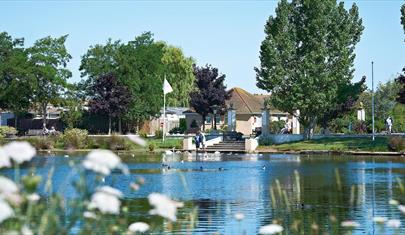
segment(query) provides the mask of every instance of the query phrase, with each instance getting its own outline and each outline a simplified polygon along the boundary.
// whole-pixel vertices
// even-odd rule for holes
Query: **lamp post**
[[[372,139],[374,142],[375,138],[375,129],[374,114],[375,116],[374,111],[374,71],[373,67],[374,63],[372,60]]]
[[[214,124],[214,129],[217,130],[216,115],[219,108],[219,106],[217,105],[214,105],[210,106],[210,107],[213,112]]]

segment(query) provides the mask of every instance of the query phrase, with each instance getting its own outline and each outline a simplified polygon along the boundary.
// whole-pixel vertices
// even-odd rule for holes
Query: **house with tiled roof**
[[[228,108],[232,107],[235,111],[236,115],[236,126],[235,130],[244,134],[245,135],[251,135],[256,130],[261,128],[262,124],[262,110],[266,99],[270,98],[270,95],[266,94],[252,94],[241,88],[236,87],[229,90],[230,98],[226,102],[226,107]],[[185,112],[187,127],[190,128],[195,128],[196,123],[199,129],[203,129],[204,124],[206,130],[212,128],[212,116],[208,116],[205,123],[202,123],[202,117],[191,109]],[[270,121],[276,121],[283,120],[287,122],[292,122],[293,117],[289,114],[270,107]],[[225,114],[217,117],[217,128],[228,124],[226,122],[227,111]],[[194,123],[192,127],[190,126]]]

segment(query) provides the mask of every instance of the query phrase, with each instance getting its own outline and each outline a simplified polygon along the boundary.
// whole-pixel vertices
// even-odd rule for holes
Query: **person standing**
[[[203,132],[200,132],[199,137],[200,144],[203,150],[205,150],[205,136]]]
[[[200,147],[200,141],[199,132],[200,134],[199,130],[196,134],[195,138],[194,136],[196,146],[196,150],[197,152]]]
[[[391,117],[389,116],[386,120],[386,122],[388,134],[391,134],[392,133],[392,129],[393,121]]]

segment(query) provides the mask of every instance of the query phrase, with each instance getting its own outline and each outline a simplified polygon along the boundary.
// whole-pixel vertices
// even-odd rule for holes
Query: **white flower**
[[[403,205],[398,205],[398,209],[403,213],[405,213],[405,206]]]
[[[34,193],[27,195],[27,200],[31,202],[35,202],[39,201],[40,197],[37,193]]]
[[[341,224],[342,227],[353,228],[361,226],[358,224],[360,223],[358,223],[354,221],[342,221]]]
[[[387,219],[384,217],[374,217],[373,220],[374,222],[379,223],[384,223]]]
[[[98,209],[104,214],[119,214],[120,207],[121,203],[119,199],[122,195],[122,194],[119,190],[112,188],[108,186],[103,186],[97,190],[97,192],[92,195],[91,201],[89,205],[89,209],[93,209],[97,208]]]
[[[283,227],[277,224],[269,224],[271,225],[262,226],[259,230],[259,234],[274,234],[281,233],[283,231]]]
[[[176,216],[177,208],[179,207],[183,207],[183,203],[172,200],[166,196],[162,194],[157,193],[153,193],[148,196],[149,203],[153,206],[154,206],[154,209],[150,210],[149,213],[153,215],[158,215],[173,221],[176,221]]]
[[[1,176],[0,177],[0,194],[5,195],[9,195],[18,193],[18,186],[11,180],[5,177]]]
[[[21,231],[21,235],[33,235],[33,233],[31,229],[26,225],[24,225],[23,227],[22,225]]]
[[[9,205],[9,204],[2,199],[0,197],[0,223],[1,223],[5,220],[13,216],[14,215],[14,211],[13,210]]]
[[[128,139],[134,143],[141,146],[146,146],[147,142],[145,140],[138,136],[136,135],[131,134],[127,135]]]
[[[398,205],[399,203],[397,200],[391,199],[389,201],[390,206],[391,205]]]
[[[395,219],[391,219],[387,221],[387,226],[393,228],[399,228],[401,224],[400,220]]]
[[[11,167],[11,164],[9,156],[8,156],[2,148],[0,148],[0,168],[7,167]]]
[[[89,211],[85,211],[83,214],[84,217],[87,218],[95,219],[96,217],[95,213]]]
[[[243,213],[237,212],[237,214],[236,212],[234,216],[235,218],[235,219],[239,221],[243,220],[245,216],[244,215]]]
[[[112,169],[119,168],[123,169],[125,168],[123,164],[121,163],[121,159],[115,154],[111,151],[107,150],[93,150],[88,154],[86,158],[83,162],[83,166],[87,169],[92,170],[95,172],[100,173],[105,175],[109,175],[110,174]]]
[[[4,152],[12,159],[17,163],[20,164],[26,161],[30,161],[36,154],[36,152],[35,148],[31,146],[28,142],[24,141],[21,142],[15,141],[12,142],[7,144],[3,147]]]
[[[143,233],[147,231],[148,229],[149,231],[149,225],[143,222],[134,222],[136,223],[132,223],[129,227],[128,230],[133,233],[139,232]]]

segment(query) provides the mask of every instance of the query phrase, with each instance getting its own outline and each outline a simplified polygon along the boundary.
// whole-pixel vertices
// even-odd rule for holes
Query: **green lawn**
[[[291,150],[295,151],[306,150],[317,150],[352,151],[388,151],[387,141],[387,137],[376,137],[374,142],[371,137],[347,138],[331,137],[327,138],[316,140],[301,141],[297,142],[266,146],[260,146],[259,149],[271,149],[283,151]]]

